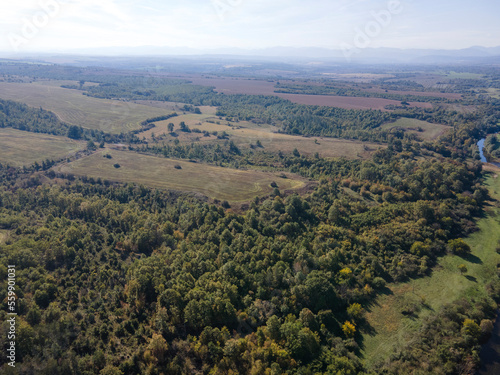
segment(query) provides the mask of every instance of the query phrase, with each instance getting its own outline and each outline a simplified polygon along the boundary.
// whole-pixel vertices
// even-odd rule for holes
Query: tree
[[[458,264],[458,269],[462,275],[468,272],[468,270],[465,264],[460,264],[459,266]]]
[[[459,256],[466,256],[470,254],[471,253],[471,249],[469,245],[464,241],[461,239],[453,239],[448,242],[448,243],[447,247],[449,252],[450,252]]]
[[[68,128],[67,137],[73,139],[81,139],[83,130],[80,127],[73,125]]]
[[[462,333],[469,336],[473,337],[474,339],[478,339],[481,335],[481,329],[480,327],[474,320],[470,319],[465,319],[465,320],[462,327]]]
[[[154,333],[153,334],[153,335],[148,346],[148,349],[151,353],[156,359],[159,363],[163,363],[165,359],[166,354],[168,350],[168,345],[166,341],[163,337],[164,336]]]
[[[91,140],[90,139],[87,143],[87,150],[91,151],[95,151],[97,147],[96,147],[95,143]]]
[[[174,129],[174,125],[173,123],[169,123],[167,126],[169,134],[170,133],[172,133]]]
[[[346,321],[342,326],[342,330],[344,333],[346,337],[350,338],[354,337],[356,330],[355,325],[349,321]]]
[[[347,312],[353,321],[358,321],[362,319],[363,318],[364,310],[360,304],[358,303],[353,303],[347,308]]]

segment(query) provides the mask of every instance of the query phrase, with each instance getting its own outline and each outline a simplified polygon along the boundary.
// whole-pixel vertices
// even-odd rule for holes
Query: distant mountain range
[[[500,46],[494,47],[487,47],[475,46],[464,49],[408,49],[386,48],[370,48],[354,50],[348,53],[340,49],[332,49],[313,47],[296,48],[292,47],[276,47],[260,49],[227,48],[211,49],[197,49],[185,47],[173,47],[141,46],[139,47],[118,47],[78,49],[40,53],[30,53],[23,56],[18,55],[12,56],[0,53],[0,57],[17,59],[29,56],[29,58],[48,56],[66,56],[79,57],[83,61],[89,58],[113,58],[120,57],[124,58],[155,57],[161,58],[168,57],[176,57],[189,59],[202,56],[206,60],[219,60],[223,59],[239,61],[264,61],[286,63],[301,63],[324,62],[340,64],[346,63],[365,64],[440,64],[444,65],[465,64],[477,64],[500,65]]]
[[[259,49],[225,48],[215,49],[197,49],[185,47],[170,47],[143,46],[139,47],[118,47],[82,49],[63,52],[70,55],[78,54],[98,56],[201,56],[228,57],[263,58],[271,60],[307,60],[316,59],[324,61],[346,61],[346,53],[340,49],[333,49],[310,47],[297,48],[291,47],[278,47]],[[446,64],[477,63],[500,64],[500,46],[492,47],[473,46],[469,48],[453,50],[439,49],[407,49],[385,48],[373,48],[359,49],[352,53],[347,53],[350,57],[348,61],[360,63],[408,63],[429,64],[442,63]]]

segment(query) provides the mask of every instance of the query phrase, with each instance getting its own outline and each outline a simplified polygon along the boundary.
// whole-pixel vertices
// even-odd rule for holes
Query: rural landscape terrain
[[[175,374],[312,374],[493,374],[500,350],[487,341],[500,330],[495,323],[500,295],[500,70],[498,64],[384,65],[274,63],[252,60],[240,63],[152,58],[83,59],[79,56],[45,57],[24,60],[0,59],[0,330],[2,338],[8,335],[9,267],[16,266],[16,367],[4,356],[0,357],[1,374]]]

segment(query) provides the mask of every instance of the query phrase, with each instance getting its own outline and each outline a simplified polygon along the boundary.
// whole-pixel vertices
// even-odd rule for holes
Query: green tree
[[[471,253],[471,249],[469,245],[462,239],[453,239],[449,241],[448,242],[447,247],[449,252],[450,252],[459,256],[466,256],[470,254]]]
[[[459,266],[458,264],[458,269],[462,275],[463,274],[464,274],[468,272],[468,270],[465,264],[461,264]]]
[[[465,320],[462,327],[462,333],[466,335],[470,336],[475,339],[479,339],[481,335],[481,329],[480,327],[474,320],[470,319],[465,319]]]

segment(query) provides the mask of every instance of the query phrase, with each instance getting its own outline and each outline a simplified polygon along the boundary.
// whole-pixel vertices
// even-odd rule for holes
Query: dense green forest
[[[76,182],[68,185],[41,185],[11,190],[8,185],[27,178],[20,172],[2,169],[5,186],[0,196],[0,227],[12,232],[8,242],[1,246],[4,277],[7,264],[16,264],[20,297],[19,351],[25,371],[33,369],[38,373],[95,373],[104,369],[120,368],[123,373],[248,373],[270,368],[273,372],[304,373],[358,372],[363,368],[355,355],[357,332],[363,330],[363,307],[387,281],[399,281],[428,273],[437,257],[447,251],[456,251],[452,240],[475,230],[472,218],[480,213],[479,206],[486,198],[486,191],[478,185],[480,167],[447,162],[418,162],[384,154],[378,163],[356,163],[347,168],[339,162],[336,170],[327,172],[337,179],[324,179],[310,196],[272,197],[253,203],[246,214],[234,214],[215,206],[189,198],[133,186],[111,187],[104,184]],[[381,205],[372,205],[350,198],[347,190],[380,196]],[[493,312],[492,301],[485,301],[479,313],[491,319]]]
[[[387,292],[386,283],[397,283],[429,275],[439,259],[447,253],[469,258],[471,249],[463,239],[478,229],[476,223],[491,198],[484,186],[476,142],[490,132],[499,131],[500,107],[498,100],[488,99],[469,114],[437,106],[427,110],[403,108],[390,112],[356,110],[300,105],[272,96],[226,95],[180,80],[155,80],[126,76],[100,77],[99,70],[76,73],[77,68],[7,65],[11,74],[90,81],[99,79],[99,85],[86,88],[86,94],[101,98],[148,99],[217,106],[217,116],[272,124],[282,133],[378,141],[386,144],[366,160],[329,159],[255,149],[241,150],[228,138],[219,143],[165,144],[140,140],[140,134],[111,135],[67,125],[50,112],[0,100],[0,126],[89,140],[88,152],[92,152],[96,143],[125,142],[131,151],[236,168],[259,168],[296,173],[313,181],[311,190],[302,194],[286,194],[276,186],[272,194],[250,201],[240,209],[186,193],[163,191],[142,186],[56,173],[51,166],[16,168],[0,164],[0,235],[0,283],[0,317],[6,322],[8,265],[16,265],[17,320],[17,368],[8,367],[5,356],[0,357],[0,366],[4,374],[176,374],[448,374],[469,373],[478,366],[477,350],[488,334],[487,322],[494,319],[500,296],[500,281],[495,277],[482,297],[467,295],[436,313],[418,333],[418,342],[372,368],[366,368],[360,354],[364,335],[371,331],[366,318],[367,307],[381,294]],[[400,130],[380,130],[380,125],[404,116],[452,126],[449,132],[437,140],[424,142]],[[144,120],[145,130],[167,117]],[[6,323],[0,326],[2,338],[9,328]],[[401,312],[411,316],[411,309]]]

